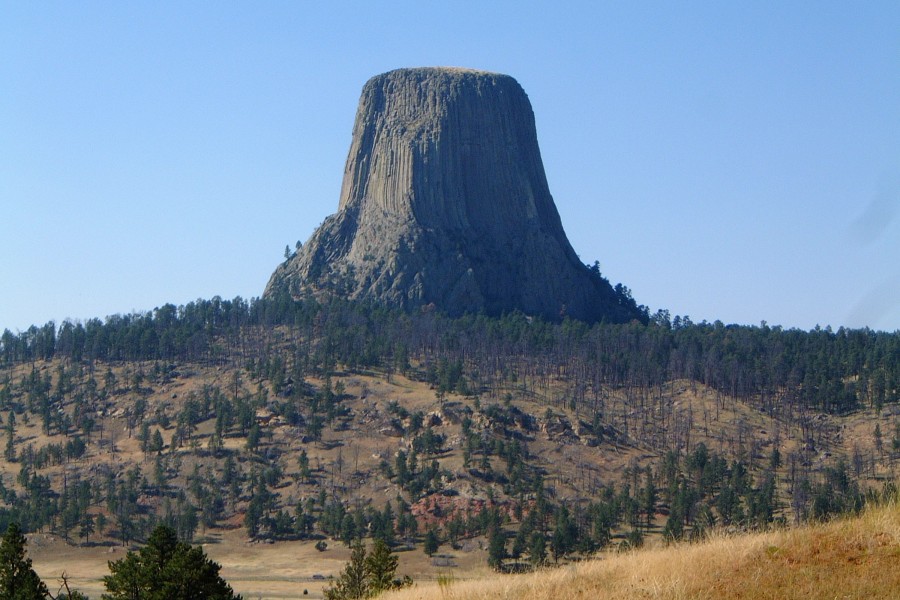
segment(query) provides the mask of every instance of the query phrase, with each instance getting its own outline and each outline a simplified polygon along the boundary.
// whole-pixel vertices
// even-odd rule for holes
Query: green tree
[[[332,587],[324,589],[325,600],[356,600],[365,598],[369,596],[370,590],[365,547],[361,540],[357,540],[352,546],[350,560]]]
[[[258,423],[254,423],[251,427],[248,433],[245,445],[248,450],[254,452],[258,449],[260,441],[261,433]]]
[[[149,451],[150,431],[148,422],[144,421],[141,424],[140,431],[138,437],[140,444],[140,448],[146,455]]]
[[[15,447],[15,424],[14,413],[10,411],[10,417],[7,423],[7,439],[4,453],[4,457],[7,462],[15,462],[17,453]]]
[[[655,507],[657,499],[657,488],[651,468],[647,467],[646,473],[645,486],[641,489],[640,496],[641,511],[645,514],[646,520],[646,526],[648,530],[652,523],[655,512]]]
[[[499,570],[507,553],[506,550],[506,540],[505,533],[501,527],[494,525],[488,532],[488,565],[495,570]]]
[[[151,584],[146,581],[147,575],[143,571],[139,555],[129,551],[125,557],[117,561],[108,563],[111,575],[104,577],[104,585],[109,593],[102,596],[103,600],[140,600]]]
[[[356,522],[351,514],[345,514],[341,523],[340,538],[348,547],[352,545],[353,539],[359,537],[361,540],[361,536],[357,536]]]
[[[430,557],[436,553],[440,545],[440,541],[434,527],[428,529],[425,536],[423,545],[425,554]]]
[[[394,578],[398,564],[398,557],[393,554],[387,543],[380,539],[376,539],[372,549],[366,560],[366,567],[368,572],[370,591],[373,595],[395,587]]]
[[[148,444],[148,448],[150,452],[158,454],[163,450],[164,446],[164,442],[160,430],[156,429],[153,434]]]
[[[49,596],[48,589],[33,569],[31,559],[27,557],[25,547],[27,542],[19,527],[16,523],[10,523],[5,534],[0,542],[0,600],[42,600]]]
[[[310,481],[311,477],[310,464],[308,456],[305,450],[306,449],[302,449],[300,454],[298,458],[299,474],[300,479],[305,483]]]
[[[574,547],[577,541],[578,533],[576,525],[571,518],[568,509],[563,505],[558,511],[554,531],[551,540],[551,548],[555,562],[570,552]]]
[[[532,535],[529,550],[529,562],[534,566],[542,566],[546,561],[546,539],[543,533],[535,531]]]
[[[527,550],[527,540],[531,532],[529,527],[522,526],[518,530],[513,540],[512,546],[509,554],[512,559],[518,561]]]
[[[206,556],[202,549],[179,541],[174,530],[166,526],[158,526],[152,533],[145,547],[138,552],[130,552],[123,558],[108,565],[112,574],[103,578],[108,593],[101,596],[105,600],[241,600],[241,595],[235,595],[232,589],[219,574],[220,566]]]
[[[81,537],[85,539],[86,542],[89,542],[89,538],[95,531],[95,522],[93,516],[89,513],[85,512],[81,520],[79,533]]]
[[[351,555],[350,560],[333,586],[324,590],[326,600],[355,600],[373,597],[384,591],[411,584],[411,580],[407,576],[401,584],[394,579],[398,563],[398,559],[383,540],[376,539],[371,552],[367,555],[362,539],[355,541],[351,547]]]
[[[681,512],[677,510],[672,510],[669,515],[665,526],[663,532],[665,539],[674,541],[681,540],[684,534],[684,521]]]

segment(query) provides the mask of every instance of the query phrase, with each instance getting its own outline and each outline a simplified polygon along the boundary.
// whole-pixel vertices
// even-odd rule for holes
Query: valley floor
[[[891,599],[900,597],[900,503],[867,510],[862,516],[805,527],[742,535],[716,534],[705,542],[652,547],[625,553],[605,553],[596,559],[519,575],[499,575],[484,568],[484,552],[455,553],[456,568],[438,569],[419,551],[401,553],[399,573],[413,575],[414,587],[383,595],[383,600],[536,600],[553,598],[602,600],[751,599]],[[270,600],[322,598],[322,590],[329,585],[328,575],[337,575],[350,555],[348,549],[337,543],[321,554],[305,541],[270,544],[248,543],[238,530],[204,543],[206,553],[223,566],[222,574],[246,600]],[[123,557],[122,547],[71,548],[54,536],[30,535],[28,551],[38,572],[55,593],[61,573],[66,572],[73,587],[96,599],[104,592],[102,577],[108,573],[106,561]]]
[[[331,576],[338,576],[349,559],[351,553],[344,543],[329,540],[327,551],[318,552],[311,541],[283,541],[273,544],[249,542],[243,528],[229,530],[216,530],[195,540],[195,545],[201,545],[208,556],[222,566],[221,574],[237,593],[242,594],[245,600],[319,599],[323,597],[323,589],[332,584]],[[61,584],[61,575],[65,573],[71,588],[85,594],[92,600],[98,600],[105,591],[103,577],[109,575],[108,562],[118,560],[125,556],[127,549],[119,545],[72,546],[54,534],[28,534],[27,550],[35,569],[55,596]],[[399,560],[398,576],[408,575],[421,584],[436,580],[437,573],[452,571],[455,577],[489,577],[492,573],[486,566],[486,552],[480,548],[479,540],[470,540],[462,549],[455,551],[445,547],[433,558],[427,557],[420,549],[397,553]]]

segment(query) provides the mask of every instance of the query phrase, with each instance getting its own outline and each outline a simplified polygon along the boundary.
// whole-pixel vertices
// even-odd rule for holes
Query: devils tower
[[[588,321],[624,321],[639,317],[633,304],[623,303],[607,282],[582,264],[566,237],[546,180],[538,145],[533,112],[526,93],[511,76],[458,68],[414,68],[394,70],[371,78],[363,88],[353,129],[337,213],[328,217],[299,251],[275,270],[267,286],[265,296],[287,292],[294,296],[336,294],[352,299],[368,299],[409,309],[432,304],[451,315],[482,312],[493,315],[515,310],[553,320],[568,316]]]

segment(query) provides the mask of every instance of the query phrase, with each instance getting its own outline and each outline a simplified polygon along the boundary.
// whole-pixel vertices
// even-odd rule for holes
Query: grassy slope
[[[424,584],[384,596],[384,600],[519,599],[671,599],[690,598],[729,599],[812,599],[835,598],[864,599],[900,597],[900,504],[869,510],[860,517],[797,529],[736,536],[722,535],[698,544],[643,550],[526,575],[498,576],[477,580]]]

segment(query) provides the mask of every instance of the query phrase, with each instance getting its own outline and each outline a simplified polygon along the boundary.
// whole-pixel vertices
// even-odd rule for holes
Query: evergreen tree
[[[4,457],[7,462],[15,462],[17,455],[15,447],[15,426],[14,413],[10,411],[10,417],[8,421],[6,430],[7,434],[7,439],[4,453]]]
[[[435,528],[431,527],[427,531],[424,539],[423,546],[424,551],[427,556],[433,556],[437,551],[440,545],[440,541]]]
[[[365,547],[361,540],[357,540],[352,546],[350,560],[333,586],[324,590],[325,600],[356,600],[368,597],[370,590]]]
[[[684,532],[684,524],[683,517],[680,511],[674,510],[670,512],[670,513],[663,531],[664,537],[668,540],[676,541],[682,539]]]
[[[161,433],[159,429],[155,429],[153,434],[148,443],[148,450],[153,453],[160,454],[164,447],[164,442]]]
[[[576,525],[571,519],[568,509],[564,505],[557,510],[556,523],[551,541],[551,545],[554,561],[557,562],[562,557],[569,553],[574,547],[577,541],[578,533]]]
[[[518,561],[528,548],[526,546],[528,537],[531,533],[528,527],[523,526],[522,526],[517,530],[510,552],[510,557]]]
[[[655,507],[657,499],[657,489],[654,477],[651,469],[647,466],[646,473],[645,486],[641,490],[640,496],[641,510],[645,515],[646,519],[646,527],[649,529],[652,523],[655,512]]]
[[[93,516],[89,513],[85,512],[81,518],[79,534],[87,542],[89,542],[89,538],[95,531],[95,522]]]
[[[391,551],[389,546],[382,540],[376,538],[371,553],[367,554],[362,540],[357,540],[351,547],[351,555],[350,560],[333,586],[324,590],[326,600],[354,600],[373,597],[384,591],[411,584],[411,580],[407,576],[402,583],[395,581],[394,577],[398,563],[398,559]]]
[[[178,540],[174,530],[165,526],[158,526],[151,535],[146,546],[136,553],[130,552],[122,559],[109,563],[111,574],[103,579],[108,593],[102,596],[103,600],[241,600],[241,595],[235,595],[232,589],[219,574],[221,566],[207,558],[201,547],[193,547]]]
[[[300,479],[305,483],[309,482],[311,478],[311,475],[309,459],[305,449],[303,449],[300,454],[298,458],[299,474]]]
[[[19,527],[16,523],[10,523],[5,534],[0,542],[0,600],[43,600],[49,596],[48,589],[33,569],[31,559],[27,557],[25,547],[27,542]]]
[[[368,573],[371,594],[377,594],[381,592],[395,587],[394,578],[398,564],[398,557],[393,554],[389,546],[382,539],[376,539],[370,554],[366,557],[366,566]]]
[[[532,535],[529,550],[529,562],[534,566],[540,566],[544,564],[546,560],[546,540],[544,534],[536,531]]]
[[[503,559],[506,558],[506,542],[505,533],[500,526],[493,525],[488,532],[488,565],[495,570],[499,570],[502,565]]]

